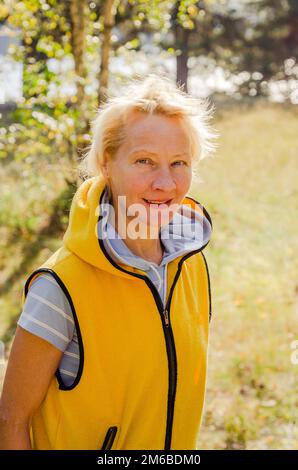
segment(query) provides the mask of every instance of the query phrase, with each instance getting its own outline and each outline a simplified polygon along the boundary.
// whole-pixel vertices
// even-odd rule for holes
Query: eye
[[[178,166],[185,166],[183,165],[187,166],[187,162],[182,160],[180,160],[173,163],[173,165],[174,165],[178,164]]]
[[[142,158],[137,160],[136,159],[136,163],[146,163],[144,164],[148,163],[151,163],[151,160],[148,158]]]

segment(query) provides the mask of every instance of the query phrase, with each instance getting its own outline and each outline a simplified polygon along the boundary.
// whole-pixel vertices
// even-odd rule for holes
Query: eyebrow
[[[145,149],[140,149],[135,151],[134,151],[129,154],[130,155],[132,156],[139,153],[145,153],[149,155],[158,156],[160,155],[154,152],[151,152]],[[186,151],[185,153],[177,154],[176,154],[171,157],[175,158],[176,157],[189,156],[189,155]]]

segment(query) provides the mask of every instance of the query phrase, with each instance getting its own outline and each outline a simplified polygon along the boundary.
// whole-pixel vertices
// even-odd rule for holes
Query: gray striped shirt
[[[59,370],[64,383],[68,385],[72,384],[77,374],[79,363],[79,350],[77,334],[72,312],[69,302],[61,288],[52,275],[48,273],[43,273],[36,278],[31,284],[20,316],[17,324],[28,331],[44,339],[65,353],[59,365]]]

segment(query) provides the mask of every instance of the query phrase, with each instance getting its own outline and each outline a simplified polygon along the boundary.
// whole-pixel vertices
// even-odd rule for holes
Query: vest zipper
[[[165,321],[165,323],[167,327],[169,326],[169,322],[168,311],[166,308],[163,313],[164,313]]]
[[[101,450],[110,450],[113,444],[114,440],[116,436],[117,430],[117,426],[113,426],[109,427],[104,440]]]
[[[165,336],[169,368],[169,379],[168,402],[166,432],[164,450],[170,450],[171,448],[172,427],[173,423],[174,407],[177,378],[177,363],[175,345],[173,333],[170,321],[170,305],[173,292],[181,271],[181,264],[178,268],[171,286],[165,308],[161,298],[154,284],[149,277],[145,276],[137,275],[144,279],[152,292],[159,312],[162,320],[162,323]]]
[[[183,261],[201,250],[196,250],[184,256],[179,262],[177,271],[170,289],[168,298],[165,309],[162,300],[154,284],[148,276],[144,276],[140,274],[133,273],[118,265],[110,256],[107,252],[101,239],[97,239],[104,254],[111,264],[119,270],[129,274],[130,275],[142,279],[146,282],[152,293],[161,317],[166,342],[169,370],[169,379],[168,402],[167,413],[166,432],[164,450],[170,450],[171,448],[172,427],[173,423],[174,405],[176,389],[177,375],[177,363],[174,338],[170,322],[170,304],[173,291],[180,274]]]
[[[171,286],[168,299],[165,308],[158,293],[156,291],[154,285],[149,278],[150,287],[154,296],[162,319],[164,319],[163,324],[163,328],[165,336],[169,368],[169,379],[168,402],[167,414],[166,431],[164,450],[171,450],[171,443],[173,419],[176,390],[177,374],[177,364],[175,344],[174,338],[170,321],[170,304],[173,291],[179,276],[176,272],[175,278]],[[179,268],[177,272],[180,272]]]

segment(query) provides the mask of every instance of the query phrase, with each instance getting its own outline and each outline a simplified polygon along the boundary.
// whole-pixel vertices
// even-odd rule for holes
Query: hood
[[[123,262],[144,270],[148,269],[152,264],[135,255],[129,250],[124,242],[114,230],[112,225],[108,223],[109,217],[109,212],[104,210],[105,205],[108,201],[105,182],[102,177],[98,176],[85,180],[77,190],[72,201],[69,217],[69,223],[63,238],[63,242],[66,248],[88,263],[96,267],[118,275],[131,278],[130,275],[116,268],[105,255],[102,248],[103,242],[107,237],[112,248],[113,242],[118,235],[117,246],[117,252],[123,253]],[[210,216],[204,207],[190,196],[186,196],[178,210],[168,225],[161,227],[160,236],[164,249],[164,256],[162,264],[167,263],[178,256],[194,250],[203,249],[209,242],[212,230],[212,224]]]

